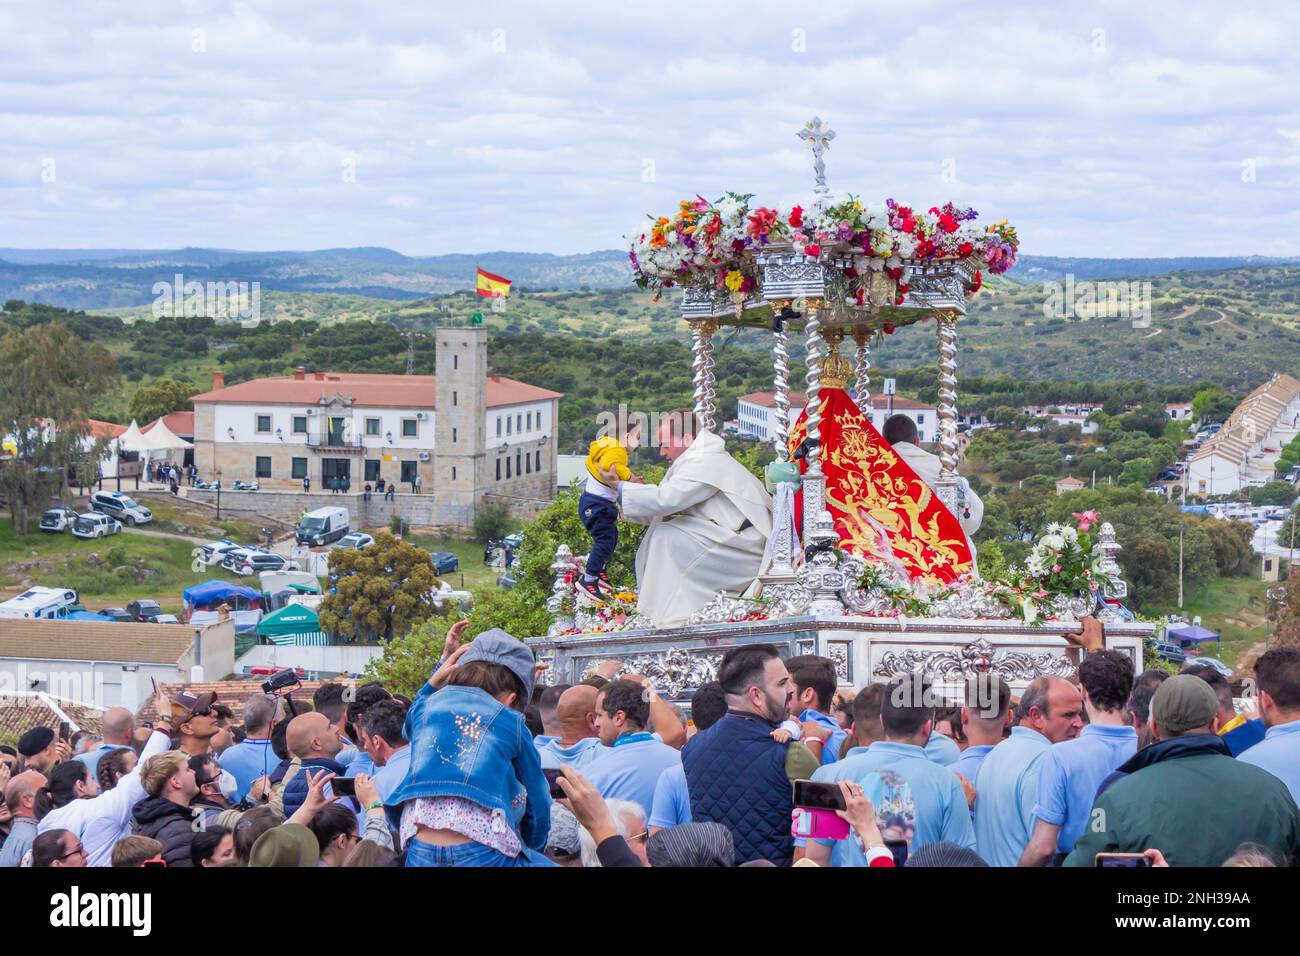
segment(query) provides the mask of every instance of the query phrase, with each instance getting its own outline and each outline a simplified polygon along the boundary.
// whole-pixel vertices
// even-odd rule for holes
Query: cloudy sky
[[[839,133],[826,160],[832,191],[927,206],[951,199],[1019,225],[1024,252],[1049,255],[1128,256],[1300,253],[1300,4],[1239,2],[905,3],[675,2],[375,2],[371,0],[105,0],[7,0],[0,8],[0,246],[160,248],[193,245],[265,250],[378,245],[415,255],[496,250],[579,252],[615,247],[647,211],[673,211],[680,197],[750,191],[772,203],[796,199],[811,189],[811,157],[794,136],[802,121],[819,114]]]

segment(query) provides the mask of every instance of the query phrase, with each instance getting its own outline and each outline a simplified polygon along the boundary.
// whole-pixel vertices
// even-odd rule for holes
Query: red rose
[[[958,245],[958,253],[960,257],[965,258],[970,257],[973,253],[973,244],[969,242],[964,242]]]
[[[815,244],[809,244],[804,247],[804,254],[810,257],[816,258],[820,256],[821,249],[819,245]]]
[[[914,231],[916,224],[914,219],[909,215],[900,221],[900,229],[906,233],[911,233]]]
[[[950,233],[954,232],[958,227],[958,220],[950,214],[944,213],[939,218],[939,222],[941,227],[945,232]]]
[[[882,330],[885,334],[894,334],[895,328],[892,323],[884,323]]]
[[[798,228],[803,225],[802,215],[803,211],[800,206],[793,206],[789,220],[789,224],[793,227]]]

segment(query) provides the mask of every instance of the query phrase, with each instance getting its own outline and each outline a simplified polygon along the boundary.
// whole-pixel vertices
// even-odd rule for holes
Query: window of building
[[[270,433],[272,429],[272,416],[268,414],[258,414],[256,417],[256,433]]]
[[[497,458],[496,463],[495,476],[495,480],[500,481],[502,477],[501,460]]]
[[[523,416],[520,412],[516,417],[516,428],[521,434],[523,431]]]
[[[271,456],[257,456],[255,460],[255,477],[260,478],[271,478]]]
[[[509,479],[512,477],[511,465],[511,461],[507,456],[506,461],[506,478]]]
[[[408,483],[412,481],[417,473],[418,466],[418,462],[410,460],[403,460],[401,463],[401,482]]]
[[[364,461],[364,481],[371,482],[378,482],[380,475],[381,461],[377,459],[369,459]]]
[[[458,392],[454,390],[453,393],[453,406],[458,406]]]
[[[412,418],[402,419],[402,424],[401,431],[402,437],[413,438],[418,436],[418,421]]]
[[[451,478],[453,482],[456,482],[457,472],[456,466],[452,466],[451,471]]]
[[[457,442],[458,430],[456,427],[453,427],[452,432],[452,442],[455,443]]]
[[[365,420],[365,434],[369,436],[377,436],[381,434],[381,419],[376,417],[367,417]]]
[[[508,436],[513,434],[513,418],[510,416],[506,416],[506,433]]]
[[[523,472],[521,465],[521,452],[516,451],[515,472],[517,476],[522,476]]]
[[[533,427],[533,417],[532,412],[528,412],[526,418],[526,424],[527,430],[531,431]]]
[[[541,453],[539,449],[535,454],[536,456],[535,466],[536,470],[540,472],[542,467],[541,462]]]
[[[292,469],[291,478],[300,480],[307,477],[308,469],[307,458],[294,457],[291,461]]]
[[[502,419],[500,415],[497,415],[495,420],[496,430],[496,436],[501,438],[502,432]]]
[[[925,417],[924,413],[919,413],[917,416],[917,424],[922,426],[925,422]]]
[[[526,456],[524,460],[525,460],[525,471],[528,475],[532,473],[532,456]]]
[[[306,434],[307,430],[307,416],[293,416],[292,421],[292,432],[295,434]]]
[[[456,370],[458,369],[458,355],[453,355],[453,369]]]

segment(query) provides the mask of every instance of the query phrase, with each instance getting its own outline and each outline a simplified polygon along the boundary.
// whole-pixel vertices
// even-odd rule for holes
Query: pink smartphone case
[[[847,838],[850,833],[850,824],[833,811],[800,807],[796,807],[792,813],[792,835],[799,838],[808,838],[838,840]]]

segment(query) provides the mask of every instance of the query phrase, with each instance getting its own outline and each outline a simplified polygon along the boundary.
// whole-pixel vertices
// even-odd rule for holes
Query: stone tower
[[[486,394],[488,370],[487,356],[488,344],[486,327],[439,327],[436,332],[436,376],[434,452],[434,517],[435,524],[466,529],[472,525],[481,490],[488,485],[486,450]]]

